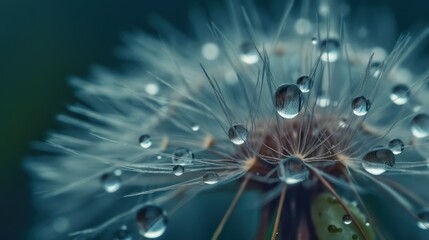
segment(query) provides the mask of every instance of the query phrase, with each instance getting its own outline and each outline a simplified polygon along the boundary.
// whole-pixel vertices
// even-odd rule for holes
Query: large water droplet
[[[190,149],[183,147],[178,147],[173,153],[172,158],[172,162],[179,165],[185,165],[192,164],[194,158],[194,154],[193,153]]]
[[[297,116],[301,110],[303,106],[303,98],[302,93],[298,86],[293,84],[284,84],[279,86],[276,91],[274,96],[275,106],[277,111],[280,116],[287,119],[291,119]]]
[[[150,136],[145,134],[145,135],[140,136],[139,141],[139,143],[141,147],[146,149],[150,147],[152,145],[152,141]]]
[[[387,166],[393,167],[395,163],[395,157],[392,151],[388,149],[374,149],[366,154],[363,158],[364,160],[362,163],[363,168],[368,172],[371,174],[375,175],[379,175],[383,173],[387,170]]]
[[[348,225],[352,223],[352,219],[350,215],[347,214],[343,216],[342,220],[344,224]]]
[[[340,44],[338,40],[336,39],[325,39],[320,42],[319,48],[321,52],[321,60],[327,62],[333,62],[337,61],[340,56]]]
[[[299,183],[305,181],[308,177],[309,173],[308,169],[300,159],[296,157],[291,156],[281,161],[278,167],[277,174],[280,180],[281,180],[287,184],[291,185]]]
[[[302,76],[297,79],[297,85],[302,92],[304,93],[309,92],[313,85],[313,80],[308,76]]]
[[[240,58],[244,63],[249,64],[254,64],[258,62],[259,60],[259,56],[257,51],[255,47],[252,43],[253,42],[245,41],[247,42],[243,42],[240,46],[240,51],[241,53]]]
[[[211,185],[215,184],[219,181],[219,177],[217,173],[213,172],[207,172],[209,173],[205,173],[203,177],[203,183],[206,184]]]
[[[115,172],[109,172],[111,173],[106,173],[101,176],[101,182],[103,187],[106,192],[112,193],[117,191],[121,186],[121,180],[119,175],[114,173]]]
[[[167,218],[165,213],[162,208],[152,205],[146,205],[139,210],[136,214],[136,218],[137,224],[139,228],[139,233],[143,236],[147,238],[156,238],[161,236],[165,232],[167,224]]]
[[[177,176],[181,176],[184,172],[184,167],[180,165],[177,165],[173,167],[173,174]]]
[[[358,116],[364,116],[369,110],[371,106],[371,102],[366,98],[362,96],[361,96],[354,98],[351,105],[352,107],[353,113]]]
[[[247,139],[248,135],[248,130],[242,125],[239,124],[231,126],[228,131],[228,136],[231,142],[235,144],[236,145],[240,145],[244,143]]]
[[[429,134],[429,116],[426,114],[418,114],[412,119],[411,128],[412,133],[415,137],[419,138],[423,138],[428,136]]]
[[[399,139],[394,139],[390,141],[388,146],[391,151],[396,155],[401,153],[404,149],[404,143]]]
[[[418,216],[419,220],[418,219],[417,226],[421,229],[425,230],[429,229],[429,209],[424,209],[420,211],[417,216]]]
[[[113,239],[116,240],[132,240],[132,239],[131,235],[127,229],[127,227],[126,226],[122,226],[121,228],[116,231],[115,232],[113,236]]]
[[[394,86],[390,95],[390,97],[391,101],[397,105],[402,105],[408,102],[408,101],[410,94],[409,90],[407,86],[402,84],[400,84],[395,86]]]

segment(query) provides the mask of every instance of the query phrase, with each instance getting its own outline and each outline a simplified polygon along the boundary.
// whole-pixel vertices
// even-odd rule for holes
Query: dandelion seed
[[[242,6],[233,1],[220,14],[216,11],[211,12],[212,19],[206,19],[198,12],[192,14],[197,39],[188,38],[160,19],[158,28],[164,40],[143,33],[127,37],[128,53],[144,68],[132,74],[117,74],[101,69],[93,73],[93,82],[74,78],[71,82],[83,104],[69,106],[70,114],[57,117],[68,129],[50,134],[45,143],[36,143],[36,148],[44,153],[27,161],[27,167],[34,175],[34,189],[42,195],[36,201],[44,218],[36,224],[33,234],[37,239],[110,239],[125,240],[145,238],[215,239],[232,238],[223,228],[232,226],[247,239],[376,239],[392,239],[401,235],[391,225],[408,224],[406,233],[421,239],[428,238],[428,217],[429,194],[425,186],[429,173],[429,108],[427,104],[428,76],[421,73],[408,61],[429,34],[429,29],[413,40],[407,35],[400,37],[393,49],[373,44],[372,31],[384,31],[350,23],[354,12],[347,4],[330,1],[286,2],[282,16],[268,12],[248,1]],[[198,199],[204,191],[227,191],[233,189],[234,196],[221,219],[206,217],[207,221],[219,221],[214,232],[199,236],[195,229],[215,229],[209,222],[211,228],[195,226],[189,231],[174,232],[183,221],[177,217],[185,205]],[[246,206],[243,199],[252,191],[259,195],[251,200],[258,207],[247,208],[246,213],[230,217]],[[251,221],[247,213],[257,211],[258,223],[243,230],[241,226]],[[190,219],[197,206],[192,206],[192,211],[186,212],[186,218]],[[200,22],[208,22],[207,29],[201,29]],[[382,202],[381,207],[375,206],[375,198]],[[242,215],[239,224],[230,222]],[[205,216],[209,216],[209,209],[204,209]]]

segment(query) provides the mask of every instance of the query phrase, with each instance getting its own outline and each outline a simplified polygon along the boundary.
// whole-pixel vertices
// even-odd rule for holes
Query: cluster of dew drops
[[[301,76],[296,79],[296,84],[284,84],[279,86],[274,93],[274,103],[278,114],[284,119],[293,119],[299,114],[304,105],[304,96],[313,88],[313,79],[309,76]],[[154,205],[146,205],[136,212],[136,221],[140,234],[146,238],[158,238],[165,232],[167,225],[167,214],[161,207]],[[386,171],[386,165],[393,166],[395,159],[395,155],[400,154],[404,149],[404,142],[400,139],[394,139],[389,142],[388,148],[381,147],[372,150],[363,157],[362,167],[371,174],[380,175]],[[305,181],[309,175],[309,171],[299,158],[291,156],[281,161],[278,168],[278,178],[287,184],[292,185]],[[321,60],[325,62],[336,62],[340,56],[340,42],[336,39],[331,38],[320,41],[315,37],[311,39],[311,44],[317,46],[321,53]],[[171,172],[178,177],[184,174],[186,165],[192,164],[194,157],[193,151],[185,147],[179,147],[172,153],[171,158],[174,165]],[[429,136],[429,116],[425,114],[418,114],[412,119],[411,132],[416,138],[423,138]],[[109,193],[116,192],[121,186],[121,169],[101,175],[101,182],[105,191]],[[234,145],[240,145],[246,142],[249,133],[245,126],[238,124],[231,126],[227,132],[228,137]],[[241,60],[247,64],[256,64],[259,60],[259,55],[251,42],[244,42],[239,47]],[[403,105],[408,102],[410,95],[409,88],[403,84],[398,84],[392,88],[390,99],[394,104]],[[371,102],[366,96],[358,96],[351,101],[351,109],[356,116],[360,117],[366,115],[371,107]],[[201,51],[202,56],[208,60],[215,60],[220,52],[217,44],[208,42],[203,45]],[[132,240],[132,235],[124,224],[114,234],[114,240]],[[429,209],[424,209],[418,214],[420,221],[416,224],[422,229],[429,229]],[[206,172],[202,177],[202,183],[210,185],[215,184],[220,180],[217,172]],[[150,135],[144,134],[138,138],[138,143],[144,150],[152,147],[152,140]],[[330,105],[330,99],[322,94],[317,98],[316,102],[321,108]],[[157,94],[159,88],[153,84],[148,84],[146,90],[148,94]],[[371,72],[376,78],[379,73],[377,63],[370,66],[375,71]],[[352,218],[346,214],[343,218],[344,224],[350,224]],[[225,76],[227,82],[232,83],[238,80],[227,74]],[[200,126],[192,123],[190,129],[195,132],[199,131]],[[159,154],[158,159],[163,158]]]

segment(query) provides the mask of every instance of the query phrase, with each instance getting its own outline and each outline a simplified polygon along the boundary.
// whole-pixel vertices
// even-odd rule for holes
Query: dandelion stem
[[[280,222],[281,213],[282,211],[283,205],[285,198],[287,187],[287,185],[285,185],[282,190],[278,206],[276,216],[275,222],[272,233],[271,240],[275,240],[277,235],[279,222]]]
[[[250,178],[250,174],[248,175],[246,175],[242,183],[241,184],[239,189],[230,205],[217,228],[211,239],[214,240],[218,239],[218,238],[221,233],[223,228],[231,214],[234,209],[244,190]]]

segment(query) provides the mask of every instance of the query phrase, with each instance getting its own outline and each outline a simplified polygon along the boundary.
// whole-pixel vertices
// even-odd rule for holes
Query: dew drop
[[[255,47],[251,42],[247,41],[245,42],[243,42],[240,46],[240,51],[241,53],[240,58],[244,63],[249,64],[254,64],[258,62],[259,60],[259,56],[257,51]]]
[[[409,99],[410,94],[409,90],[407,86],[402,84],[400,84],[395,86],[394,86],[390,95],[390,97],[391,101],[397,105],[403,105],[407,103]]]
[[[277,111],[280,116],[287,119],[291,119],[297,116],[301,110],[303,106],[303,98],[302,93],[300,89],[297,85],[291,84],[284,84],[279,86],[276,91],[274,96],[275,106]]]
[[[159,88],[157,84],[151,83],[150,83],[146,85],[145,89],[146,93],[148,93],[150,95],[155,95],[159,92]]]
[[[337,233],[342,232],[342,228],[337,228],[337,227],[333,225],[329,225],[328,227],[328,231],[331,233]]]
[[[184,167],[180,165],[177,165],[173,167],[173,174],[176,176],[181,176],[184,172]]]
[[[314,36],[311,40],[311,42],[313,45],[317,45],[318,43],[318,39],[315,37]]]
[[[194,158],[194,154],[193,153],[190,149],[183,147],[178,147],[173,153],[172,158],[172,162],[179,165],[185,165],[192,164]]]
[[[394,139],[390,141],[388,146],[391,151],[396,155],[401,153],[404,149],[404,142],[403,144],[402,140],[398,139]]]
[[[122,226],[120,229],[116,230],[113,236],[113,239],[116,240],[131,240],[132,238],[126,226]]]
[[[357,234],[353,234],[352,237],[353,240],[357,240],[359,238]]]
[[[352,219],[350,215],[347,214],[343,216],[342,219],[343,223],[347,225],[351,224],[352,223]]]
[[[191,125],[191,130],[195,132],[199,131],[200,127],[198,124],[195,123]]]
[[[417,216],[418,216],[419,220],[418,219],[417,226],[421,229],[425,230],[429,229],[429,209],[424,209],[420,211]]]
[[[219,181],[219,177],[217,173],[213,172],[207,172],[209,173],[205,173],[203,177],[203,183],[208,185],[212,185],[215,184]]]
[[[377,78],[379,78],[381,75],[381,63],[379,62],[373,62],[369,67],[369,73],[372,77]]]
[[[105,191],[111,193],[116,192],[121,186],[121,181],[120,176],[114,173],[106,173],[101,176],[101,183]]]
[[[145,134],[145,135],[140,136],[139,141],[139,143],[141,147],[146,149],[150,147],[151,147],[152,143],[151,137],[150,136]]]
[[[304,181],[308,178],[309,172],[307,168],[299,158],[292,156],[282,160],[279,165],[277,172],[277,174],[280,180],[281,180],[287,184],[291,185],[299,183]]]
[[[316,100],[316,104],[321,107],[324,108],[324,107],[328,107],[330,105],[331,101],[328,95],[324,93],[323,93],[319,94],[319,95]]]
[[[218,57],[219,53],[219,47],[214,43],[208,42],[203,45],[201,51],[203,57],[208,60],[214,60]]]
[[[395,157],[392,151],[388,149],[376,149],[367,153],[363,158],[366,161],[363,161],[362,165],[365,170],[369,173],[375,175],[379,175],[383,173],[387,170],[387,166],[393,167],[395,163]]]
[[[165,213],[162,208],[152,205],[146,205],[139,210],[136,214],[136,218],[137,224],[139,228],[139,232],[143,237],[150,238],[156,238],[161,236],[165,232],[167,225],[167,218]]]
[[[297,85],[302,92],[305,93],[309,92],[313,85],[313,80],[308,76],[302,76],[298,78],[296,84],[297,82]]]
[[[340,44],[338,40],[334,39],[325,39],[320,42],[319,48],[321,52],[321,60],[327,62],[333,62],[337,61],[340,56]]]
[[[353,113],[358,116],[364,116],[369,110],[371,106],[371,102],[366,98],[362,96],[361,96],[354,98],[351,105],[352,107]]]
[[[228,131],[228,136],[231,142],[236,145],[240,145],[244,143],[247,139],[248,135],[248,130],[242,125],[239,124],[231,126]]]
[[[312,29],[312,25],[310,21],[308,19],[304,18],[299,18],[295,23],[294,25],[294,29],[296,33],[300,35],[304,35],[310,33]]]
[[[418,114],[412,119],[411,128],[412,133],[415,137],[419,138],[423,138],[428,136],[429,134],[429,116],[426,114]]]

